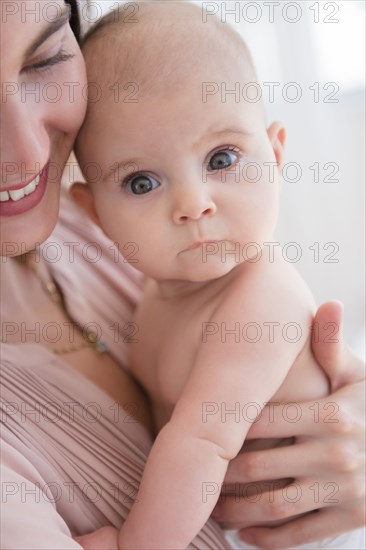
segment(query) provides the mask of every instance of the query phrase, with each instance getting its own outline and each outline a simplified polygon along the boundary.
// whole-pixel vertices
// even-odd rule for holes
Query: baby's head
[[[283,151],[284,131],[280,123],[274,123],[267,130],[262,102],[250,102],[242,92],[249,83],[257,82],[255,72],[247,46],[235,31],[215,17],[204,19],[199,6],[184,2],[151,1],[126,5],[102,19],[86,37],[82,48],[86,60],[90,95],[86,119],[77,139],[76,154],[88,185],[75,189],[74,194],[109,237],[118,243],[122,255],[125,246],[133,242],[138,250],[135,267],[154,278],[202,281],[221,277],[254,253],[256,248],[271,238],[277,218],[279,174]]]

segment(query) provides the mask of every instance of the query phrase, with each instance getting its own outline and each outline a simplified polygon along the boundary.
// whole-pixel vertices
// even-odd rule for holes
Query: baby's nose
[[[181,188],[178,192],[178,196],[176,200],[173,215],[174,222],[180,224],[185,223],[191,220],[199,220],[202,218],[214,215],[216,211],[216,206],[214,200],[206,194],[204,190],[188,188]]]

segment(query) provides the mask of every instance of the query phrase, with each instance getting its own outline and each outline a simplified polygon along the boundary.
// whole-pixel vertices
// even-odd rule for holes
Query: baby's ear
[[[95,207],[94,198],[91,190],[89,185],[82,183],[75,183],[70,187],[70,192],[73,198],[78,205],[85,210],[85,211],[94,222],[100,227],[100,221],[97,213]]]
[[[286,131],[283,125],[279,122],[274,122],[268,127],[267,132],[268,136],[273,148],[280,173],[284,164],[284,156],[286,136]]]

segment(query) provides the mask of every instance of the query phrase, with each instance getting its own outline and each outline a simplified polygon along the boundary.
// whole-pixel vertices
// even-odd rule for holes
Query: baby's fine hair
[[[203,67],[208,78],[225,78],[225,74],[233,75],[233,63],[237,80],[252,82],[257,80],[250,53],[242,37],[228,24],[221,22],[217,16],[203,17],[203,10],[196,4],[184,1],[158,0],[146,0],[138,2],[123,4],[100,19],[83,37],[81,45],[86,60],[89,82],[96,81],[106,89],[116,82],[135,82],[138,86],[140,95],[151,94],[158,95],[166,93],[168,84],[170,90],[182,85],[187,78]]]

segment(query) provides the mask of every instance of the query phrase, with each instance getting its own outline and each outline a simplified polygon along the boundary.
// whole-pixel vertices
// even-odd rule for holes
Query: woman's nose
[[[31,114],[24,103],[13,98],[7,98],[7,101],[3,102],[1,106],[0,141],[1,147],[1,183],[3,187],[19,183],[36,174],[44,167],[40,164],[47,162],[47,144],[46,131],[42,131],[37,121],[36,113]]]
[[[180,224],[195,220],[199,220],[205,217],[211,216],[215,214],[217,209],[215,202],[205,189],[199,184],[183,184],[177,187],[173,210],[173,219],[175,223]]]

